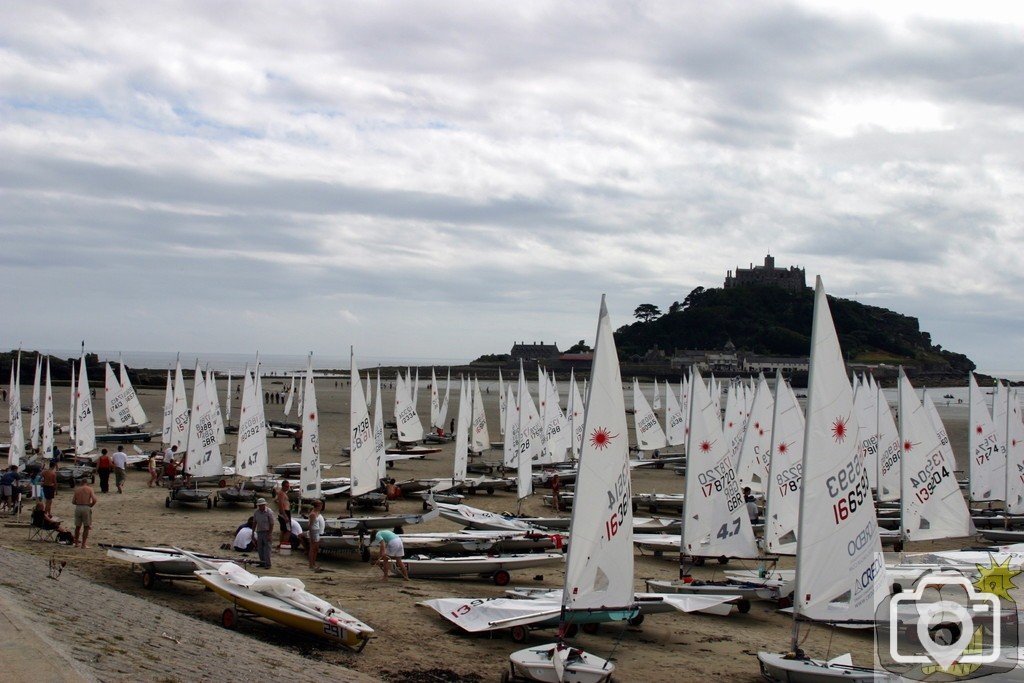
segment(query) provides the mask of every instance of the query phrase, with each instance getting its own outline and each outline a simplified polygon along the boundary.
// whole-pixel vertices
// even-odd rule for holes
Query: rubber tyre
[[[599,630],[600,624],[595,622],[596,623],[588,623],[582,624],[581,628],[584,633],[590,635],[596,634]]]
[[[493,486],[488,486],[484,489],[488,495],[492,495],[496,492]]]
[[[369,547],[363,547],[360,553],[360,557],[361,561],[365,562],[369,562],[371,559],[371,553]]]
[[[660,470],[664,469],[665,465],[665,463],[664,462],[660,462],[655,465],[655,468]]]
[[[719,565],[728,565],[729,563],[729,558],[724,556],[720,556],[717,560]]]
[[[526,642],[529,636],[529,631],[526,626],[519,625],[509,628],[510,636],[513,642],[520,643]]]
[[[165,500],[165,506],[166,508],[170,508],[171,502],[171,500],[168,496]]]
[[[472,495],[476,495],[477,491],[478,490],[474,487],[470,487],[468,490],[469,494]]]
[[[704,566],[705,562],[705,558],[703,557],[694,557],[693,559],[692,557],[692,562],[693,566]]]
[[[156,584],[157,579],[154,571],[148,570],[142,573],[142,583],[143,587],[150,590],[154,588]]]
[[[388,462],[387,463],[387,468],[389,468],[389,469],[394,467],[394,461],[390,461]]]
[[[508,670],[503,670],[500,679],[500,683],[510,683],[511,679],[510,674]]]
[[[229,607],[224,609],[221,616],[221,623],[224,628],[229,629],[235,629],[237,626],[237,613],[234,607]]]
[[[579,632],[579,625],[574,623],[569,625],[566,629],[565,636],[568,638],[573,638],[577,636]]]
[[[225,488],[227,485],[227,481],[224,479],[220,479],[217,485],[221,488]]]
[[[213,502],[210,498],[206,498],[206,505],[207,509],[211,509],[213,506]]]
[[[742,599],[736,603],[738,610],[739,614],[748,614],[751,608],[751,604],[749,600],[745,599]]]
[[[645,615],[641,613],[627,620],[627,623],[631,626],[638,627],[643,623],[645,619]]]
[[[503,570],[496,571],[492,577],[492,579],[495,585],[503,587],[509,584],[511,579],[510,574],[507,570]]]

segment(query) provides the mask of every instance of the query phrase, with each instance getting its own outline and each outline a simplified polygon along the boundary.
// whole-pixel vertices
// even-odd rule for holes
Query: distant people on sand
[[[0,478],[0,510],[6,510],[13,514],[17,514],[20,503],[20,495],[21,495],[19,483],[20,478],[17,465],[10,465]]]
[[[74,506],[74,522],[75,526],[74,537],[74,545],[83,549],[87,547],[87,539],[93,524],[92,513],[97,501],[94,492],[85,479],[80,479],[75,487],[72,502]]]
[[[118,494],[122,494],[126,476],[127,460],[127,455],[125,454],[123,445],[118,445],[117,450],[113,456],[113,461],[115,478],[115,482]]]
[[[255,527],[257,549],[260,560],[260,566],[267,568],[271,568],[271,556],[272,538],[274,527],[274,516],[267,507],[267,500],[260,497],[257,501],[257,510],[253,516]]]
[[[97,473],[100,479],[100,489],[102,493],[109,493],[109,482],[110,476],[114,468],[113,460],[108,453],[107,449],[103,448],[96,464]]]

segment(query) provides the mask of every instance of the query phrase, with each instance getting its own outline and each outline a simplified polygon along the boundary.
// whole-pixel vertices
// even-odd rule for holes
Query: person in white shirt
[[[309,567],[315,571],[321,570],[316,564],[320,541],[321,536],[325,530],[325,521],[320,512],[322,507],[322,502],[318,500],[313,502],[313,506],[308,518],[308,531],[309,549],[308,553],[309,563]]]
[[[232,544],[233,549],[240,552],[252,552],[256,547],[254,532],[251,526],[247,525],[239,529]]]
[[[298,520],[294,517],[292,517],[289,522],[290,526],[290,534],[289,539],[292,549],[293,550],[297,550],[304,545],[303,540],[303,534],[301,526]]]
[[[119,445],[113,457],[113,462],[115,470],[115,480],[118,494],[123,494],[123,488],[126,476],[127,456],[124,452],[123,445]]]

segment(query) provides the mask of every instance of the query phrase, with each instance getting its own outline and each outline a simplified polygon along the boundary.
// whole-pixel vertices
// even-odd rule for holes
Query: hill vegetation
[[[731,340],[736,348],[764,355],[787,356],[805,356],[809,355],[814,293],[809,289],[798,292],[767,286],[750,286],[725,289],[697,287],[681,302],[674,302],[664,314],[654,304],[640,304],[635,312],[636,322],[617,329],[615,336],[620,356],[626,358],[644,354],[655,346],[670,353],[675,349],[718,349]],[[976,367],[965,355],[945,350],[932,342],[930,334],[922,331],[916,318],[851,300],[828,297],[840,342],[849,362],[902,364],[928,371],[965,373]]]

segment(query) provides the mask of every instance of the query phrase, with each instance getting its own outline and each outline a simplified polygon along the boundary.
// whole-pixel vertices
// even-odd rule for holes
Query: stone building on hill
[[[524,342],[519,342],[514,344],[510,352],[513,361],[553,361],[558,359],[561,354],[557,347],[557,344],[545,344],[543,341],[539,343],[535,342],[528,344]]]
[[[805,269],[792,266],[785,268],[776,268],[774,257],[769,254],[765,257],[763,265],[756,266],[751,263],[749,269],[736,268],[734,276],[733,271],[728,271],[724,284],[724,288],[730,288],[744,286],[774,286],[793,291],[800,291],[807,288]]]

